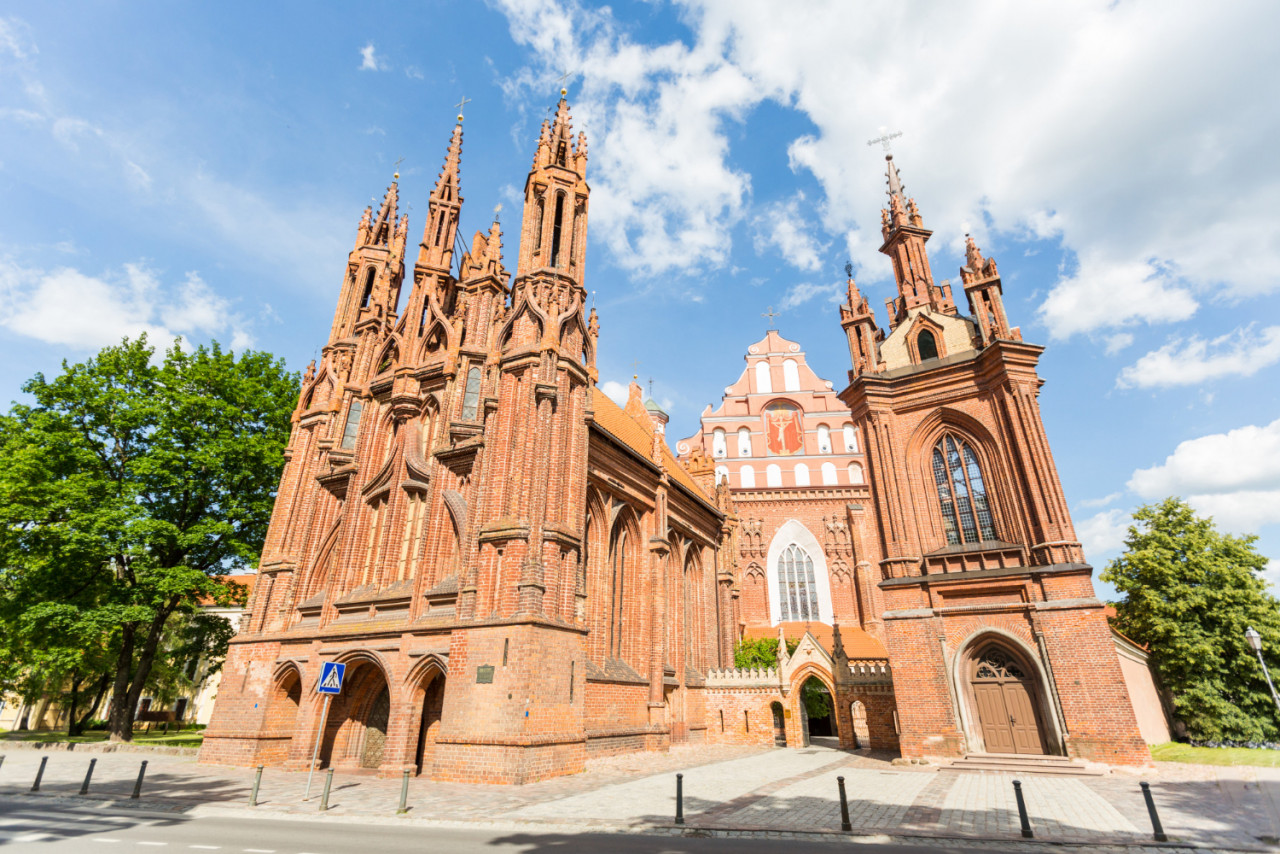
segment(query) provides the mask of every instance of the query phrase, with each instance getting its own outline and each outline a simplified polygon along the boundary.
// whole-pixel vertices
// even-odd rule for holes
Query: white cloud
[[[421,80],[425,79],[422,71],[416,67],[411,65],[406,67],[404,71],[407,78]]]
[[[620,406],[625,406],[629,396],[629,385],[610,380],[599,385],[600,390],[608,397]]]
[[[1280,162],[1267,154],[1268,129],[1280,122],[1280,101],[1263,99],[1237,81],[1274,79],[1277,70],[1269,34],[1280,28],[1280,5],[1255,0],[1221,6],[1164,0],[1091,0],[1059,5],[987,3],[941,6],[817,2],[789,7],[785,16],[768,0],[686,0],[682,7],[685,40],[641,44],[615,24],[608,9],[587,9],[575,0],[501,0],[514,40],[534,50],[536,66],[508,81],[508,91],[532,91],[564,64],[584,69],[578,111],[591,122],[596,216],[614,253],[636,273],[724,266],[730,231],[749,211],[751,179],[731,158],[731,137],[753,107],[769,99],[803,114],[811,128],[787,148],[792,169],[806,169],[819,181],[825,232],[866,235],[850,243],[861,279],[887,281],[889,264],[876,253],[884,177],[879,152],[865,145],[883,123],[906,131],[896,148],[905,179],[940,244],[956,245],[966,222],[976,223],[979,243],[992,232],[1057,240],[1078,263],[1051,290],[1039,317],[1055,338],[1138,324],[1175,322],[1191,316],[1199,301],[1273,292],[1280,286]]]
[[[1280,362],[1280,326],[1273,326],[1258,330],[1254,323],[1208,341],[1196,335],[1186,338],[1175,338],[1164,346],[1148,353],[1121,371],[1117,383],[1120,387],[1165,387],[1188,385],[1235,376],[1248,377],[1269,366]]]
[[[39,52],[37,47],[28,38],[25,24],[17,19],[10,19],[0,18],[0,53],[7,53],[21,60]]]
[[[1087,509],[1093,509],[1100,508],[1112,503],[1122,497],[1122,492],[1115,492],[1103,497],[1094,499],[1086,499],[1077,503],[1079,507]]]
[[[390,67],[376,55],[375,47],[372,42],[368,42],[360,51],[362,61],[359,70],[380,71],[385,71]]]
[[[1181,496],[1199,512],[1211,515],[1225,530],[1250,534],[1265,525],[1280,523],[1280,418],[1265,426],[1248,425],[1225,433],[1209,435],[1181,442],[1162,464],[1135,471],[1126,486],[1145,499],[1158,500],[1171,495]]]
[[[1087,559],[1099,565],[1118,555],[1123,550],[1128,528],[1131,523],[1130,515],[1123,510],[1111,509],[1076,522],[1075,529],[1082,545]]]
[[[809,301],[816,297],[825,296],[831,301],[839,301],[842,287],[839,283],[827,284],[797,283],[790,288],[785,295],[779,307],[783,311],[792,309]]]
[[[1125,332],[1120,332],[1106,337],[1105,342],[1105,353],[1108,355],[1114,355],[1131,346],[1135,339],[1133,334]]]
[[[177,288],[166,288],[152,271],[140,264],[127,264],[122,272],[97,278],[65,266],[51,271],[22,267],[8,259],[0,259],[0,324],[15,334],[81,351],[91,351],[145,333],[153,344],[163,348],[178,335],[230,333],[238,349],[251,345],[253,340],[239,317],[230,311],[226,300],[213,293],[197,274],[191,272]]]
[[[776,249],[789,264],[803,270],[816,273],[822,266],[821,254],[829,247],[815,237],[816,228],[808,224],[800,211],[800,203],[804,201],[804,194],[798,192],[794,198],[765,205],[753,221],[755,232],[754,244],[757,252],[762,254],[771,248]]]

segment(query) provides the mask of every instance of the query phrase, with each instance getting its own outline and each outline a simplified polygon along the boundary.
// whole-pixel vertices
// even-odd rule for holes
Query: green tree
[[[106,348],[82,364],[63,364],[63,372],[51,381],[39,373],[22,387],[35,403],[16,404],[0,424],[0,447],[8,463],[0,472],[0,612],[7,648],[20,656],[28,675],[57,690],[74,674],[91,666],[91,656],[78,660],[69,648],[110,650],[110,738],[129,741],[138,699],[150,679],[166,628],[175,614],[195,615],[202,601],[228,606],[241,597],[239,586],[223,584],[220,577],[257,561],[270,517],[299,380],[268,353],[246,351],[237,358],[216,344],[184,351],[179,340],[159,359],[144,337]],[[48,636],[56,631],[65,642],[53,656]],[[56,626],[40,616],[57,615]]]
[[[766,638],[742,639],[735,648],[735,668],[757,668],[778,667],[778,638]],[[800,639],[787,639],[788,654],[793,653],[798,646]]]
[[[1100,578],[1114,585],[1124,598],[1116,604],[1118,629],[1132,639],[1148,646],[1159,680],[1171,696],[1176,716],[1185,723],[1192,740],[1275,741],[1279,732],[1276,709],[1255,656],[1244,637],[1248,626],[1256,628],[1272,656],[1280,655],[1280,602],[1269,593],[1261,574],[1269,561],[1254,548],[1255,536],[1236,537],[1218,532],[1211,518],[1199,518],[1188,505],[1175,497],[1136,510],[1126,540],[1126,552],[1108,565]],[[1280,672],[1271,669],[1273,679],[1280,678]]]

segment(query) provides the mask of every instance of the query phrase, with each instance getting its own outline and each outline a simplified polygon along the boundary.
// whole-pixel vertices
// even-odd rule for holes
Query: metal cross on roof
[[[455,105],[455,106],[458,111],[460,119],[461,118],[466,104],[471,102],[474,99],[469,99],[464,94],[461,98],[459,103]]]
[[[634,359],[632,364],[633,370],[633,379],[638,379],[638,368],[641,363],[637,358],[635,361]]]
[[[648,380],[649,390],[649,396],[652,400],[653,394],[653,388],[654,380],[651,376]]]
[[[557,78],[561,89],[567,88],[567,81],[573,77],[577,73],[567,68],[565,68],[561,76]]]
[[[886,133],[876,139],[870,140],[866,143],[870,146],[880,143],[887,154],[890,150],[890,142],[904,134],[900,131],[890,133]]]
[[[769,328],[774,329],[774,319],[781,314],[773,311],[773,307],[769,306],[767,312],[761,314],[761,316],[769,319]]]

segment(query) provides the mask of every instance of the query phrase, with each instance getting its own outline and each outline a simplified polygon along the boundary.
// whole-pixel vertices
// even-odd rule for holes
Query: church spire
[[[335,313],[330,339],[330,344],[351,335],[361,321],[373,317],[381,318],[396,314],[404,269],[403,261],[406,241],[408,220],[407,215],[398,217],[398,172],[386,192],[376,217],[371,206],[365,208],[358,226],[355,244],[349,256],[347,274]]]
[[[441,172],[429,199],[428,212],[417,263],[419,267],[430,267],[448,272],[452,265],[453,248],[463,199],[460,193],[460,163],[462,143],[462,114],[458,115]]]
[[[889,204],[882,211],[882,233],[885,241],[879,250],[891,258],[899,296],[889,302],[891,325],[895,327],[906,319],[912,309],[926,306],[945,314],[957,314],[948,282],[939,287],[934,285],[925,244],[933,232],[923,228],[923,221],[914,200],[907,197],[893,156],[886,156]]]
[[[532,168],[526,183],[521,245],[516,276],[523,276],[540,269],[548,269],[569,279],[581,289],[585,244],[586,212],[589,189],[585,181],[587,142],[584,132],[573,138],[570,108],[562,88],[554,120],[543,123]]]

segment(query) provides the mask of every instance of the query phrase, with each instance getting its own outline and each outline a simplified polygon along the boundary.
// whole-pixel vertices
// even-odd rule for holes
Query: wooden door
[[[1046,754],[1045,743],[1032,693],[1034,683],[1012,657],[996,646],[985,651],[975,664],[971,683],[986,751],[992,753],[1026,754],[1041,755]]]

